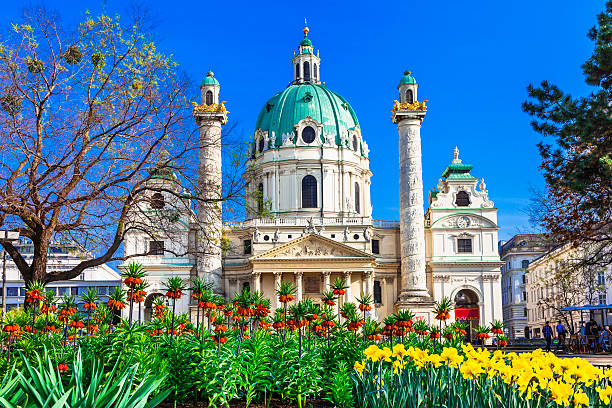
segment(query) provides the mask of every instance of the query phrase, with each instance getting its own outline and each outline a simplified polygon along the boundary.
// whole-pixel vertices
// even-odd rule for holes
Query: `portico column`
[[[374,275],[373,271],[368,271],[364,272],[364,277],[366,290],[366,294],[370,296],[371,297],[373,302],[374,296],[374,285],[373,281],[374,279]]]
[[[276,308],[280,308],[281,304],[277,295],[276,297],[276,292],[280,287],[282,279],[282,272],[274,272],[275,283],[274,284],[274,288],[275,304]]]
[[[259,272],[255,272],[254,274],[253,272],[254,287],[254,291],[260,292],[261,290],[261,273]]]
[[[350,302],[351,300],[351,276],[352,272],[348,271],[347,271],[343,273],[345,278],[347,289],[346,288],[345,298],[345,302]]]
[[[294,272],[296,281],[297,292],[296,293],[297,301],[301,301],[302,300],[303,288],[303,282],[302,276],[303,278],[303,272]]]
[[[325,272],[322,272],[324,279],[324,292],[326,292],[330,290],[331,283],[330,282],[330,278],[331,272],[327,271],[323,271]]]

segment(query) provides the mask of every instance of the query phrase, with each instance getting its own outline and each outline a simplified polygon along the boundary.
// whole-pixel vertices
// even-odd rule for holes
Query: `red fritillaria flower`
[[[61,363],[59,364],[58,365],[58,370],[60,373],[64,373],[68,371],[69,370],[69,366],[67,364]]]

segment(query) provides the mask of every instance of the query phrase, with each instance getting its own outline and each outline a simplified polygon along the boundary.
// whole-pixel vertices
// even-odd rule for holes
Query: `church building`
[[[215,240],[199,243],[187,220],[177,224],[176,233],[179,237],[160,236],[155,244],[157,253],[135,259],[149,269],[151,285],[145,306],[150,307],[152,297],[162,294],[162,281],[174,275],[186,278],[201,276],[214,285],[215,291],[229,299],[245,287],[261,292],[278,308],[275,290],[283,280],[297,286],[296,301],[308,296],[318,303],[337,277],[344,278],[348,287],[344,301],[353,302],[362,294],[369,294],[376,303],[371,316],[379,320],[399,309],[408,308],[431,322],[434,302],[448,296],[456,304],[450,319],[468,320],[472,327],[502,319],[497,213],[484,182],[471,175],[473,165],[462,163],[457,147],[437,184],[429,193],[428,208],[424,210],[420,130],[427,111],[426,104],[417,99],[418,84],[409,71],[405,72],[398,85],[399,96],[392,106],[392,122],[398,125],[400,221],[373,220],[370,188],[373,175],[370,169],[366,129],[361,129],[356,113],[347,100],[322,83],[321,59],[315,50],[305,26],[304,35],[291,62],[293,77],[291,84],[265,101],[256,121],[245,176],[248,196],[254,197],[244,221],[221,223],[217,208],[203,206],[197,215],[209,234],[224,234],[225,248],[213,248]],[[221,185],[221,146],[216,141],[228,117],[224,105],[219,102],[220,83],[210,71],[201,85],[202,104],[194,104],[194,115],[200,134],[200,187],[210,195],[221,194],[210,186]],[[175,259],[162,249],[177,244],[205,246],[204,257]],[[147,236],[135,232],[128,236],[125,246],[126,254],[137,253],[137,249],[152,245]],[[185,296],[176,311],[188,311],[189,297]],[[171,176],[165,182],[176,185]]]

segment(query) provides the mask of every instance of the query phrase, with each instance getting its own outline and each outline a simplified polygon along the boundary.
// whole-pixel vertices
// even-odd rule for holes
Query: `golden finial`
[[[307,25],[307,20],[305,17],[305,23],[304,23],[305,25],[303,29],[304,35],[307,36],[309,31],[309,29]]]

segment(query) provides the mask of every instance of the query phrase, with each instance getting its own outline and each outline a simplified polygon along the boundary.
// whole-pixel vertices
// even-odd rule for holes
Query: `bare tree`
[[[552,254],[544,255],[550,258],[551,271],[535,279],[534,284],[535,290],[540,292],[539,306],[553,311],[553,317],[563,319],[573,334],[576,312],[562,310],[566,307],[581,306],[585,304],[598,304],[599,294],[606,294],[605,280],[611,277],[606,274],[606,268],[598,265],[589,264],[584,261],[591,257],[591,250],[587,248],[570,248],[568,257],[561,259],[556,259]]]
[[[40,7],[26,12],[22,23],[13,25],[11,32],[0,45],[0,220],[2,228],[15,229],[32,242],[34,251],[31,262],[27,262],[11,242],[0,241],[27,282],[35,280],[47,283],[77,277],[84,269],[124,258],[120,250],[125,235],[135,228],[153,235],[166,225],[171,228],[176,219],[171,208],[152,213],[153,220],[164,219],[170,222],[135,222],[129,215],[145,204],[154,209],[160,193],[173,195],[173,205],[196,215],[201,193],[197,188],[197,165],[198,133],[192,115],[190,101],[196,98],[190,78],[179,72],[176,63],[158,50],[137,13],[128,21],[102,14],[97,16],[86,14],[85,19],[72,30],[63,30],[55,14]],[[54,241],[70,243],[94,255],[69,270],[47,272],[47,253]],[[243,187],[239,169],[241,160],[235,159],[235,171],[228,171],[220,201],[240,201]],[[171,176],[180,188],[172,188],[155,182],[162,175]],[[147,250],[131,256],[147,255]],[[190,222],[198,221],[195,215],[190,217]]]

